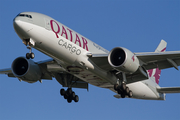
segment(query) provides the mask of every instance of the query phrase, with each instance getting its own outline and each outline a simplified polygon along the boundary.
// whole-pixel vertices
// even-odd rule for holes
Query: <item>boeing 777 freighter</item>
[[[0,70],[0,74],[6,74],[10,77],[16,77],[21,81],[25,81],[29,83],[33,83],[38,81],[42,82],[43,79],[50,80],[54,77],[63,87],[67,87],[67,89],[61,89],[60,93],[70,104],[74,99],[75,103],[79,101],[79,98],[71,88],[79,88],[88,89],[88,84],[90,84],[99,87],[108,89],[116,93],[115,98],[131,98],[151,100],[165,100],[165,93],[180,93],[180,87],[167,87],[163,88],[158,85],[161,72],[162,69],[173,67],[178,70],[178,66],[180,65],[180,51],[170,51],[166,52],[166,47],[167,43],[162,39],[155,52],[147,52],[135,53],[123,47],[116,47],[109,51],[105,49],[83,36],[52,18],[43,14],[32,12],[22,12],[15,17],[13,21],[14,28],[17,34],[30,51],[25,57],[19,57],[14,60],[10,68]],[[53,58],[44,61],[36,62],[32,60],[36,55],[32,52],[32,47]]]

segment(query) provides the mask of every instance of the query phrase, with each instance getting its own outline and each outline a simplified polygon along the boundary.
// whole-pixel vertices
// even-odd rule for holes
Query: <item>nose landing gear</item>
[[[28,53],[26,53],[26,58],[28,59],[32,58],[30,59],[34,59],[35,55],[32,51],[32,50],[31,46],[26,47],[31,51]]]
[[[23,42],[27,47],[28,50],[29,48],[29,53],[26,53],[26,58],[29,59],[31,58],[32,60],[35,56],[34,53],[32,51],[32,47],[35,46],[35,43],[33,39],[29,38],[30,39],[24,39]]]

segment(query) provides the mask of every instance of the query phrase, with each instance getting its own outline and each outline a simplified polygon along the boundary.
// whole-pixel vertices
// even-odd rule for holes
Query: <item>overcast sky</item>
[[[67,26],[110,51],[113,47],[121,46],[127,48],[133,52],[152,52],[155,50],[161,39],[163,39],[168,42],[167,51],[173,51],[180,50],[180,0],[115,0],[48,0],[50,1],[44,0],[1,0],[0,5],[0,69],[5,68],[10,68],[13,60],[20,56],[24,56],[28,51],[25,46],[15,32],[12,24],[15,16],[21,12],[29,11],[42,13],[52,17],[63,24]],[[31,84],[24,82],[20,82],[15,78],[9,78],[5,75],[0,75],[0,120],[60,120],[58,119],[66,120],[91,120],[102,119],[107,120],[111,119],[142,120],[175,120],[180,119],[180,94],[167,94],[166,101],[154,101],[131,99],[117,99],[113,97],[114,93],[108,89],[104,89],[89,85],[89,91],[81,89],[72,89],[79,95],[80,101],[77,103],[68,104],[66,100],[59,94],[59,90],[63,87],[54,79],[52,81],[44,80],[43,83],[38,82]],[[164,87],[175,86],[180,86],[180,72],[172,68],[161,71],[160,86]],[[34,49],[35,57],[34,61],[47,60],[49,57]]]

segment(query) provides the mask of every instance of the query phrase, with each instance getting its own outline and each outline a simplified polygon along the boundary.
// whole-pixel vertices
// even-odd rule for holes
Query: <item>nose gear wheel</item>
[[[32,58],[30,59],[34,59],[35,55],[34,53],[26,53],[26,58],[28,59]]]
[[[32,51],[32,50],[31,46],[26,47],[31,51],[28,53],[26,53],[26,58],[28,59],[32,58],[30,59],[34,59],[35,55]]]

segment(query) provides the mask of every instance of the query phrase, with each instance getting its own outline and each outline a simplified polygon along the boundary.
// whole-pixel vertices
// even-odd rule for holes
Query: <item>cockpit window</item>
[[[28,18],[32,18],[32,16],[27,14],[19,14],[16,16],[28,17]]]

